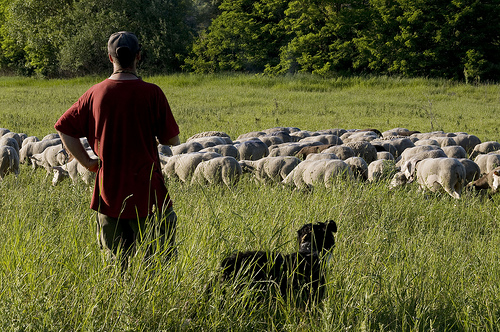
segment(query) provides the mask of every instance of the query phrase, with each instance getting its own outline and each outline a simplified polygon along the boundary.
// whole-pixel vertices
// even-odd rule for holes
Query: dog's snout
[[[311,253],[312,249],[311,243],[309,242],[304,242],[302,243],[301,243],[299,248],[299,252],[304,253]]]

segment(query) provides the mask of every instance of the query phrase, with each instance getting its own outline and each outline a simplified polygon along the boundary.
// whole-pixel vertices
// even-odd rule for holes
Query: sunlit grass
[[[299,191],[278,185],[257,185],[246,176],[233,188],[191,185],[173,181],[167,182],[178,216],[178,259],[166,264],[157,258],[145,263],[140,253],[132,259],[129,269],[123,274],[118,265],[106,259],[96,242],[94,214],[89,208],[90,192],[83,184],[71,185],[66,181],[53,188],[43,170],[22,165],[19,178],[9,175],[0,184],[0,330],[5,331],[402,331],[495,331],[499,322],[500,302],[499,197],[490,201],[467,193],[458,201],[446,195],[425,195],[417,190],[416,184],[390,191],[387,183],[336,182],[330,189],[318,187],[311,191]],[[498,105],[498,86],[464,86],[443,81],[402,80],[387,78],[328,80],[307,77],[263,78],[251,76],[215,76],[175,75],[150,78],[164,89],[181,124],[183,139],[203,130],[224,130],[233,136],[278,125],[295,126],[305,129],[373,127],[383,130],[401,126],[426,131],[430,129],[428,110],[432,110],[435,128],[450,131],[468,131],[484,139],[498,139],[495,122],[488,118]],[[295,250],[295,232],[303,223],[333,219],[338,223],[337,243],[327,267],[327,295],[321,304],[303,309],[270,294],[258,301],[250,289],[234,294],[230,285],[215,284],[208,296],[206,286],[216,279],[220,261],[234,250],[268,249],[289,252]],[[94,80],[57,82],[41,81],[25,83],[21,79],[10,86],[0,84],[0,127],[39,136],[52,132],[53,122]],[[22,117],[34,116],[28,108],[42,112],[36,123],[23,123]],[[22,88],[25,104],[13,92]],[[17,112],[27,113],[14,122]]]

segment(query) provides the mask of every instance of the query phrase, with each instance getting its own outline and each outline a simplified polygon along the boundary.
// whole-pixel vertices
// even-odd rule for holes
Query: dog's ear
[[[329,220],[325,222],[326,228],[326,232],[330,232],[335,233],[337,232],[337,225],[335,221],[333,220]]]

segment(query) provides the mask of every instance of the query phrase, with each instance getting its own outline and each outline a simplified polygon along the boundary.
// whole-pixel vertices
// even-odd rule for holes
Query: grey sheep
[[[42,142],[44,140],[51,140],[60,138],[58,133],[51,133],[46,135],[42,138]]]
[[[347,163],[351,169],[352,173],[353,172],[354,177],[362,180],[367,180],[368,178],[368,165],[366,161],[363,158],[359,157],[352,157],[345,160],[345,163]]]
[[[222,156],[205,161],[200,162],[197,166],[193,174],[191,182],[192,184],[196,183],[201,184],[221,184],[223,183],[228,186],[231,186],[237,183],[242,173],[242,169],[237,160],[234,157]]]
[[[172,156],[173,154],[171,147],[167,145],[159,144],[158,145],[158,151],[161,155],[168,156]]]
[[[57,145],[62,143],[61,138],[42,140],[38,142],[31,142],[23,146],[20,150],[19,155],[20,163],[26,162],[31,163],[30,157],[34,154],[42,153],[45,149],[51,146]]]
[[[13,132],[9,132],[0,137],[0,141],[4,138],[11,138],[15,139],[18,145],[18,151],[22,144],[23,140],[20,135],[20,134]]]
[[[461,146],[465,149],[468,154],[471,154],[475,147],[477,145],[481,143],[481,140],[477,137],[478,136],[459,133],[459,134],[454,137],[453,138],[456,143],[456,145],[460,145]]]
[[[464,165],[466,172],[466,179],[465,183],[469,183],[476,180],[480,178],[481,175],[481,171],[479,165],[473,161],[467,158],[458,158],[459,161]]]
[[[281,144],[285,143],[282,138],[278,137],[280,136],[274,136],[267,135],[263,136],[260,136],[258,139],[265,143],[268,147],[272,145]],[[290,140],[286,142],[290,142],[292,140]]]
[[[352,132],[347,132],[343,134],[340,138],[345,143],[358,141],[362,141],[369,142],[379,138],[379,135],[373,131],[354,131]]]
[[[194,141],[190,141],[192,142],[188,142],[182,143],[176,146],[172,146],[171,149],[173,155],[185,154],[188,153],[197,152],[203,149],[204,148],[202,144]]]
[[[352,149],[357,157],[362,157],[368,164],[375,160],[377,160],[377,151],[375,147],[371,144],[369,142],[357,141],[347,143],[343,144],[343,145],[348,147]]]
[[[323,185],[327,188],[332,187],[332,179],[340,177],[345,177],[352,180],[354,176],[348,164],[341,160],[320,160],[316,161],[303,161],[294,168],[283,181],[284,184],[291,184],[300,189],[305,189],[310,188],[316,184]]]
[[[345,145],[336,145],[338,146],[333,146],[329,148],[322,151],[320,152],[327,154],[332,153],[336,155],[339,159],[344,160],[345,160],[356,155],[355,154],[354,150],[349,147]]]
[[[380,152],[377,152],[377,160],[395,160],[394,156],[390,152],[384,151]]]
[[[15,138],[5,135],[1,137],[0,138],[0,146],[9,146],[15,149],[16,152],[19,156],[20,147],[18,146],[20,146],[18,142]]]
[[[3,179],[7,173],[13,173],[17,177],[19,174],[19,156],[15,150],[15,149],[10,146],[0,146],[0,180],[4,180]]]
[[[404,138],[399,138],[389,139],[388,141],[396,150],[395,154],[394,152],[393,154],[396,159],[408,148],[415,147],[415,145],[412,140],[406,137],[402,137]]]
[[[218,145],[211,147],[205,148],[199,151],[200,152],[214,152],[219,154],[223,156],[230,156],[235,158],[239,161],[240,157],[238,149],[232,144],[224,144],[222,145]]]
[[[259,140],[248,140],[250,141],[245,141],[235,145],[239,152],[240,156],[240,160],[256,160],[260,159],[269,155],[269,149],[267,145],[263,142]]]
[[[262,183],[271,182],[282,182],[288,175],[301,161],[299,158],[291,156],[279,156],[271,157],[269,156],[255,161],[243,160],[239,162],[244,173],[252,173],[257,181]]]
[[[470,155],[469,158],[473,160],[475,158],[479,155],[481,154],[485,154],[496,151],[500,150],[500,143],[496,141],[488,141],[476,145]]]
[[[461,146],[457,145],[454,145],[450,146],[444,146],[440,148],[445,152],[445,153],[447,157],[452,158],[467,158],[467,153],[465,149]]]

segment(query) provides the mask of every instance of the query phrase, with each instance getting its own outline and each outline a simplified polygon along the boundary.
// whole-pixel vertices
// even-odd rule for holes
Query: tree
[[[7,13],[3,27],[0,31],[2,40],[2,53],[7,62],[15,63],[16,57],[20,57],[22,63],[17,64],[18,68],[27,68],[27,73],[33,72],[46,77],[65,75],[80,75],[102,73],[110,68],[107,58],[107,40],[111,33],[122,30],[128,30],[136,33],[143,45],[144,60],[141,64],[141,69],[148,72],[162,72],[178,70],[182,62],[182,57],[186,55],[192,40],[193,31],[187,22],[192,11],[189,0],[68,0],[13,0],[7,7]]]
[[[287,5],[287,0],[256,1],[248,0],[224,0],[220,6],[221,14],[213,20],[209,28],[196,39],[191,55],[186,59],[186,67],[197,72],[236,71],[261,72],[267,64],[278,64],[280,48],[287,43],[286,35],[279,23],[284,17],[284,11]]]

